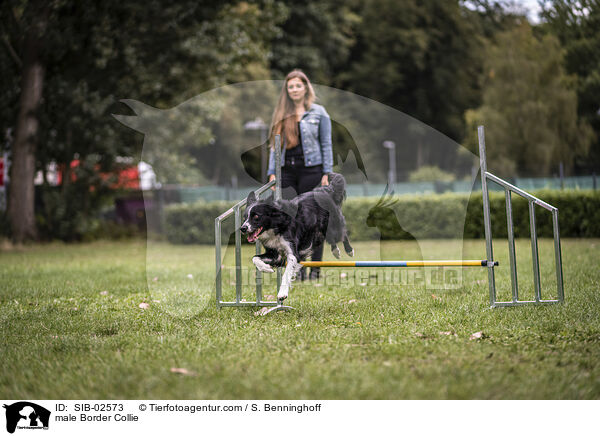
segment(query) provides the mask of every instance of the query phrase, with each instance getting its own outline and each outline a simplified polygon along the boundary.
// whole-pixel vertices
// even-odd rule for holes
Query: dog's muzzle
[[[249,233],[247,238],[248,242],[252,243],[256,241],[258,238],[263,229],[263,227],[259,227],[256,231],[252,231],[249,224],[245,223],[240,227],[240,231],[245,234]]]

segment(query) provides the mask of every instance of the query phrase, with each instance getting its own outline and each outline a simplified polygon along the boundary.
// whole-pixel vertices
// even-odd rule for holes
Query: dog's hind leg
[[[355,252],[354,251],[353,247],[350,244],[348,237],[347,232],[344,232],[344,235],[343,242],[346,253],[351,257],[353,257]]]
[[[338,247],[337,248],[337,244],[341,239],[341,235],[339,231],[335,227],[329,226],[327,230],[326,237],[325,239],[331,247],[332,254],[339,259],[340,257],[340,251]]]

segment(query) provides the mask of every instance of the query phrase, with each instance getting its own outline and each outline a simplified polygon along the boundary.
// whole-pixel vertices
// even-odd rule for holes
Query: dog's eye
[[[258,219],[258,215],[256,214],[254,214],[252,218],[254,219]]]

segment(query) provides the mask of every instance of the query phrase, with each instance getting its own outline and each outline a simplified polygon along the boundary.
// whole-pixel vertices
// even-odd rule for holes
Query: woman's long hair
[[[270,130],[270,140],[271,146],[274,146],[274,138],[276,134],[280,134],[285,140],[287,150],[298,145],[298,129],[296,119],[294,102],[289,96],[287,90],[288,81],[294,78],[298,78],[302,80],[306,89],[306,93],[304,99],[304,106],[306,111],[310,108],[316,97],[312,86],[308,78],[301,70],[295,69],[288,74],[285,79],[279,98],[278,102],[273,114]]]

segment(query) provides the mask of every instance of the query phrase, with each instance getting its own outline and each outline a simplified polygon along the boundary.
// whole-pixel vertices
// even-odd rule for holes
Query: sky
[[[532,22],[537,23],[539,22],[539,13],[542,11],[539,5],[538,0],[520,0],[515,3],[521,4],[524,8],[528,10],[528,17]]]
[[[519,9],[527,11],[527,15],[529,19],[532,23],[540,23],[539,13],[541,12],[541,8],[538,0],[501,0],[501,2],[507,4],[511,3]],[[464,3],[469,7],[469,2],[467,1]],[[543,0],[546,2],[549,0]]]

